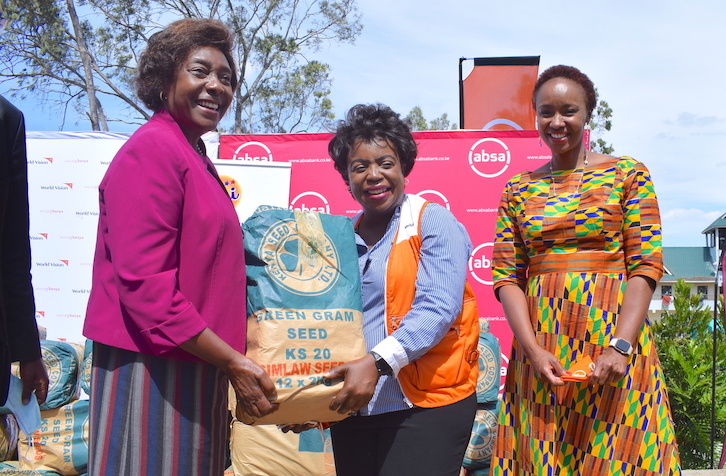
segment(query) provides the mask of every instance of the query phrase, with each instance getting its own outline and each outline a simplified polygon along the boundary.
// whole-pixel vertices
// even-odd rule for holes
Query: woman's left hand
[[[339,378],[344,378],[344,384],[342,389],[333,400],[330,405],[331,410],[336,411],[340,414],[346,414],[358,411],[369,402],[375,392],[375,388],[379,377],[378,372],[373,355],[369,354],[359,359],[344,364],[331,370],[325,376],[332,379]]]
[[[628,279],[625,289],[617,323],[617,332],[611,337],[618,337],[636,345],[645,319],[652,294],[656,284],[654,280],[648,277],[637,275]],[[629,363],[632,356],[626,356],[608,346],[595,361],[595,370],[589,375],[591,383],[603,385],[616,382],[624,377]]]
[[[589,375],[590,379],[590,383],[604,385],[616,382],[624,377],[630,357],[622,354],[609,346],[594,362],[594,371]]]

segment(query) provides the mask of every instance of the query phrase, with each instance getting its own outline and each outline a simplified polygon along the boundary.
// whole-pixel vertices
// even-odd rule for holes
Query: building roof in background
[[[700,278],[702,279],[707,278],[714,279],[716,275],[711,255],[711,249],[707,247],[663,247],[663,258],[665,271],[664,278],[687,279]],[[726,219],[724,222],[726,227]]]
[[[726,228],[726,213],[720,216],[720,217],[710,224],[707,228],[702,231],[702,234],[705,234],[717,228]]]

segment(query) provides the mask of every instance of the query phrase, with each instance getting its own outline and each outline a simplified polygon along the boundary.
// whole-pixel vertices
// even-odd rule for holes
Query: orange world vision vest
[[[398,376],[404,394],[414,405],[425,408],[439,407],[460,401],[475,392],[479,369],[477,345],[479,333],[478,312],[475,296],[467,280],[462,299],[462,310],[442,340],[421,357],[402,368]],[[386,318],[388,334],[396,330],[411,308],[416,291],[415,283],[419,264],[421,247],[420,224],[424,209],[428,202],[415,195],[408,195],[401,208],[401,221],[388,259],[386,273]]]

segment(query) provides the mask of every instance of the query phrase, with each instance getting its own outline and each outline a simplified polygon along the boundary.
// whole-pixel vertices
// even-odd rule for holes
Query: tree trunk
[[[239,84],[235,93],[236,97],[235,105],[234,110],[234,134],[240,134],[242,131],[241,123],[242,125],[242,119],[243,105],[241,99],[242,96],[240,90]]]
[[[96,91],[93,79],[92,58],[88,51],[73,0],[66,0],[66,2],[76,38],[77,43],[83,65],[86,85],[86,93],[88,98],[89,116],[93,131],[108,131],[106,119],[96,95]]]

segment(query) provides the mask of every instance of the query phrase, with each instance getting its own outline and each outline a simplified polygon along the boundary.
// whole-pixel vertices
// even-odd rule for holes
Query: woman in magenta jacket
[[[89,475],[223,475],[228,427],[227,392],[229,381],[235,389],[239,403],[250,415],[261,416],[274,411],[275,386],[262,368],[245,356],[245,269],[242,235],[234,208],[205,151],[201,136],[217,126],[231,102],[238,78],[232,56],[233,36],[222,23],[211,20],[189,19],[176,22],[152,36],[139,61],[136,80],[137,95],[154,113],[152,118],[135,132],[114,158],[99,187],[100,212],[91,291],[83,333],[94,341],[91,398]]]

